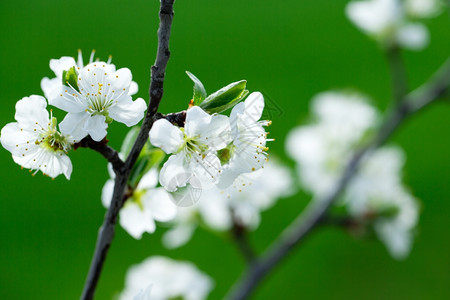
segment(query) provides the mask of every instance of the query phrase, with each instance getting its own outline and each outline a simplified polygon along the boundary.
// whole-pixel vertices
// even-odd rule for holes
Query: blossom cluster
[[[130,267],[127,273],[125,283],[125,288],[120,294],[118,299],[123,300],[157,300],[174,299],[197,300],[206,299],[213,286],[213,281],[205,274],[197,269],[192,263],[181,261],[177,261],[161,256],[152,256],[137,265]]]
[[[270,121],[260,121],[264,106],[264,99],[261,93],[256,92],[249,95],[245,101],[235,105],[231,112],[230,117],[215,113],[209,114],[199,106],[188,107],[183,128],[173,124],[166,119],[161,119],[155,122],[150,132],[150,139],[141,153],[143,164],[148,166],[138,181],[130,184],[131,192],[120,213],[120,225],[134,238],[140,239],[145,232],[151,233],[155,232],[155,221],[166,222],[172,227],[166,234],[164,240],[169,248],[180,246],[189,240],[199,220],[196,216],[202,215],[210,221],[211,228],[218,230],[228,230],[236,221],[245,227],[256,228],[259,222],[259,212],[269,207],[279,198],[290,193],[291,185],[289,171],[275,163],[267,163],[267,135],[263,126],[269,125]],[[105,207],[109,207],[114,187],[115,173],[109,168],[111,178],[105,184],[102,194],[102,201]],[[160,168],[160,163],[166,159],[154,160],[156,150],[171,154]],[[126,141],[119,156],[125,157],[128,153]],[[151,153],[145,154],[149,148]]]
[[[391,47],[398,46],[413,50],[420,50],[427,46],[429,39],[429,33],[426,27],[422,23],[418,22],[421,19],[435,17],[441,12],[445,2],[441,0],[365,0],[363,1],[353,1],[348,4],[346,8],[346,14],[351,21],[364,32],[371,36],[385,46]]]
[[[50,60],[50,67],[57,77],[50,79],[46,77],[41,80],[41,87],[49,104],[68,113],[59,125],[59,132],[56,118],[46,110],[47,101],[44,97],[35,95],[17,101],[15,118],[17,122],[7,124],[1,131],[1,142],[4,148],[12,153],[14,161],[34,174],[39,170],[53,178],[61,174],[65,175],[69,180],[72,170],[72,165],[67,153],[75,144],[88,135],[95,141],[100,141],[106,137],[108,125],[114,120],[132,126],[136,124],[143,118],[146,107],[145,101],[140,98],[134,101],[131,96],[137,92],[137,84],[132,81],[131,71],[126,68],[118,69],[110,62],[94,61],[94,51],[91,56],[88,64],[84,67],[81,51],[79,51],[78,61],[71,57],[65,57]]]
[[[312,193],[318,201],[333,188],[354,152],[377,125],[378,119],[378,114],[375,108],[369,105],[369,101],[365,96],[355,93],[333,91],[319,94],[312,101],[312,112],[314,119],[313,123],[293,129],[289,134],[287,141],[287,150],[297,163],[297,169],[300,181],[304,189]],[[373,227],[380,240],[384,242],[392,256],[399,259],[405,257],[409,252],[412,244],[413,232],[418,220],[418,204],[402,182],[402,170],[404,163],[404,152],[397,146],[385,146],[372,151],[365,156],[356,176],[348,185],[339,204],[347,210],[350,218],[359,225]]]

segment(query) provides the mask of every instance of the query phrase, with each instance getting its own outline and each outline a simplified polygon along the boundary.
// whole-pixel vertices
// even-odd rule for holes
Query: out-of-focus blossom
[[[377,124],[378,114],[374,108],[368,104],[367,98],[353,94],[327,92],[320,94],[313,99],[312,106],[313,117],[314,121],[310,124],[293,129],[287,138],[287,152],[296,160],[300,183],[305,189],[313,194],[315,199],[321,199],[331,192],[357,147],[363,143],[364,139]],[[346,208],[351,217],[361,223],[373,226],[380,240],[384,242],[392,256],[399,259],[406,257],[411,248],[413,237],[413,231],[418,219],[418,211],[416,202],[403,185],[401,171],[404,164],[404,154],[399,148],[391,147],[383,147],[372,151],[364,157],[356,175],[346,188],[341,202]]]
[[[267,210],[275,204],[278,199],[291,195],[294,191],[293,186],[292,175],[287,168],[271,160],[265,164],[264,168],[253,172],[240,175],[233,183],[232,185],[225,189],[213,188],[202,191],[201,197],[196,205],[186,208],[179,208],[177,216],[172,223],[174,227],[165,233],[163,241],[167,248],[176,248],[188,242],[196,227],[201,223],[215,231],[223,231],[231,229],[235,222],[244,227],[250,230],[256,229],[260,222],[260,215],[261,211]]]
[[[441,3],[437,0],[367,0],[363,1],[353,1],[349,3],[346,8],[346,14],[351,21],[364,32],[377,40],[383,45],[389,47],[394,46],[398,46],[413,50],[420,50],[426,47],[429,42],[429,33],[426,27],[422,24],[414,20],[418,18],[427,18],[437,15],[441,10]]]
[[[151,290],[148,294],[150,300],[169,300],[173,299],[196,300],[206,299],[214,284],[208,275],[198,270],[191,262],[186,262],[176,261],[166,257],[154,256],[145,260],[138,265],[133,266],[128,270],[125,281],[125,287],[119,298],[121,300],[132,300],[151,284]]]
[[[152,169],[143,176],[133,193],[133,196],[128,199],[119,213],[119,223],[128,233],[136,239],[140,239],[145,232],[152,233],[156,230],[155,220],[163,222],[169,221],[175,217],[177,209],[169,193],[162,187],[157,188],[158,178],[158,173],[156,169]],[[102,192],[102,203],[107,209],[110,205],[114,187],[114,173],[112,172],[112,178],[107,181],[104,186]]]

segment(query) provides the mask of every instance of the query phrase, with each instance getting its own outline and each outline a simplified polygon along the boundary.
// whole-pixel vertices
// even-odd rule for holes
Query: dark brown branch
[[[232,209],[231,212],[232,217],[233,215],[233,226],[231,229],[231,234],[239,250],[243,256],[247,264],[250,265],[255,261],[256,255],[247,238],[247,229],[239,223],[235,216],[235,214]]]
[[[110,147],[107,143],[108,142],[106,138],[99,142],[94,141],[90,136],[87,136],[73,146],[75,150],[80,147],[86,148],[90,148],[99,153],[104,157],[112,164],[113,168],[116,173],[121,171],[124,166],[124,162],[120,158],[117,151]]]
[[[155,120],[161,119],[165,119],[174,124],[180,127],[184,127],[184,125],[186,117],[186,111],[182,111],[177,113],[172,113],[165,115],[164,115],[160,113],[156,113],[154,117]]]
[[[98,236],[94,253],[86,281],[81,298],[83,300],[88,300],[93,299],[95,291],[102,269],[108,251],[114,236],[114,230],[118,214],[124,202],[124,196],[127,186],[128,179],[131,171],[149,135],[149,132],[153,124],[155,115],[158,109],[161,100],[163,96],[163,86],[165,75],[166,66],[170,56],[169,45],[169,41],[173,16],[173,5],[175,0],[161,0],[161,3],[159,15],[160,21],[158,33],[158,49],[155,63],[151,69],[151,80],[149,92],[150,96],[150,101],[146,115],[137,138],[120,172],[116,172],[115,184],[112,198],[110,206],[105,216],[104,221],[99,230]]]
[[[298,246],[319,223],[328,210],[344,189],[356,173],[361,162],[370,152],[379,147],[393,134],[400,124],[404,122],[407,117],[415,113],[441,97],[448,91],[450,83],[450,59],[448,59],[441,69],[425,84],[419,89],[403,98],[398,104],[396,109],[390,113],[374,138],[363,148],[354,155],[347,165],[342,175],[330,193],[326,196],[311,203],[303,213],[298,216],[294,222],[285,229],[266,251],[261,258],[255,261],[253,265],[249,267],[245,273],[236,283],[233,288],[227,296],[226,299],[238,300],[247,298],[254,289],[260,282],[294,247]]]

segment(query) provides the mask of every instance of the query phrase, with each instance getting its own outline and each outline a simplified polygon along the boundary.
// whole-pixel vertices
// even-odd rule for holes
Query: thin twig
[[[149,92],[150,96],[150,101],[146,115],[137,138],[122,168],[116,172],[115,184],[112,198],[110,206],[105,216],[104,221],[99,231],[95,249],[91,264],[81,298],[83,300],[88,300],[93,299],[95,291],[105,259],[114,235],[114,229],[119,211],[123,205],[125,199],[124,195],[130,173],[148,137],[149,133],[154,121],[154,116],[156,113],[163,95],[163,86],[165,75],[166,66],[170,56],[169,45],[170,34],[173,17],[173,5],[175,0],[161,0],[161,4],[159,14],[160,21],[158,33],[158,49],[155,63],[151,69],[151,80]]]
[[[105,139],[99,142],[94,141],[89,135],[74,145],[74,149],[76,149],[79,147],[90,148],[100,153],[104,157],[112,164],[113,168],[116,172],[124,167],[124,162],[120,158],[117,151],[108,145],[107,144],[108,141]]]
[[[401,49],[397,46],[391,46],[386,49],[386,56],[390,72],[393,99],[397,102],[401,101],[405,97],[408,92],[408,81],[407,74],[401,53]]]
[[[238,300],[247,298],[262,279],[296,246],[307,237],[310,232],[319,224],[322,218],[350,181],[355,175],[360,164],[367,155],[372,151],[382,145],[394,132],[403,121],[409,116],[430,104],[447,92],[450,84],[450,58],[445,63],[433,77],[429,81],[416,91],[406,96],[402,101],[398,103],[397,108],[388,116],[375,137],[366,146],[356,153],[349,162],[342,175],[330,193],[326,196],[310,203],[306,210],[295,219],[293,223],[286,228],[259,259],[255,261],[253,265],[249,267],[245,273],[236,283],[233,288],[227,296],[226,299]]]
[[[231,234],[238,248],[245,260],[248,265],[252,265],[256,258],[256,255],[254,251],[247,238],[247,229],[242,225],[239,222],[236,218],[234,211],[231,208],[231,214],[233,217],[233,226],[230,231]]]

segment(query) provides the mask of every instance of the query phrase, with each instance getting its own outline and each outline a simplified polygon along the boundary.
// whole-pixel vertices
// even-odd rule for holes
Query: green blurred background
[[[248,89],[262,91],[282,112],[273,116],[272,136],[277,138],[270,150],[290,165],[295,165],[284,154],[284,141],[288,130],[306,119],[310,99],[316,93],[333,88],[355,87],[370,95],[381,110],[386,110],[390,96],[390,80],[384,57],[375,44],[358,31],[344,16],[345,0],[274,0],[184,1],[175,2],[175,16],[170,44],[172,53],[167,70],[164,99],[159,110],[165,113],[184,109],[192,94],[192,84],[183,71],[190,70],[202,80],[209,93],[232,81],[248,79]],[[415,245],[409,258],[403,262],[394,261],[379,241],[357,240],[336,228],[321,229],[279,266],[254,295],[254,299],[295,299],[302,298],[361,299],[450,299],[450,223],[449,146],[450,105],[439,103],[406,123],[392,140],[406,150],[408,158],[404,177],[417,197],[423,201],[423,211]],[[105,161],[96,153],[83,148],[71,153],[74,170],[70,182],[61,176],[54,181],[40,174],[34,177],[13,162],[9,152],[1,148],[0,277],[0,299],[77,299],[82,289],[99,227],[105,211],[100,202],[101,189],[108,176]],[[155,58],[159,0],[59,1],[55,0],[15,1],[1,0],[0,5],[0,126],[13,121],[15,102],[26,95],[41,94],[40,81],[43,76],[54,76],[48,67],[49,60],[65,55],[74,56],[79,47],[87,58],[92,48],[97,50],[97,57],[106,59],[110,53],[117,67],[129,67],[141,88],[138,95],[148,100],[149,69]],[[230,239],[199,230],[188,245],[173,251],[166,251],[159,242],[163,228],[137,242],[119,227],[98,286],[97,299],[109,299],[122,289],[127,268],[155,253],[194,262],[214,279],[216,284],[210,299],[220,299],[244,268],[244,262]],[[416,87],[432,74],[450,53],[450,23],[447,13],[427,22],[432,37],[430,47],[421,52],[405,52],[405,58],[412,88]],[[263,249],[295,217],[308,201],[308,195],[300,194],[278,203],[275,208],[263,214],[263,224],[250,237],[256,248]],[[119,148],[127,129],[123,124],[112,124],[108,136],[113,147]],[[64,115],[57,111],[60,121]]]

